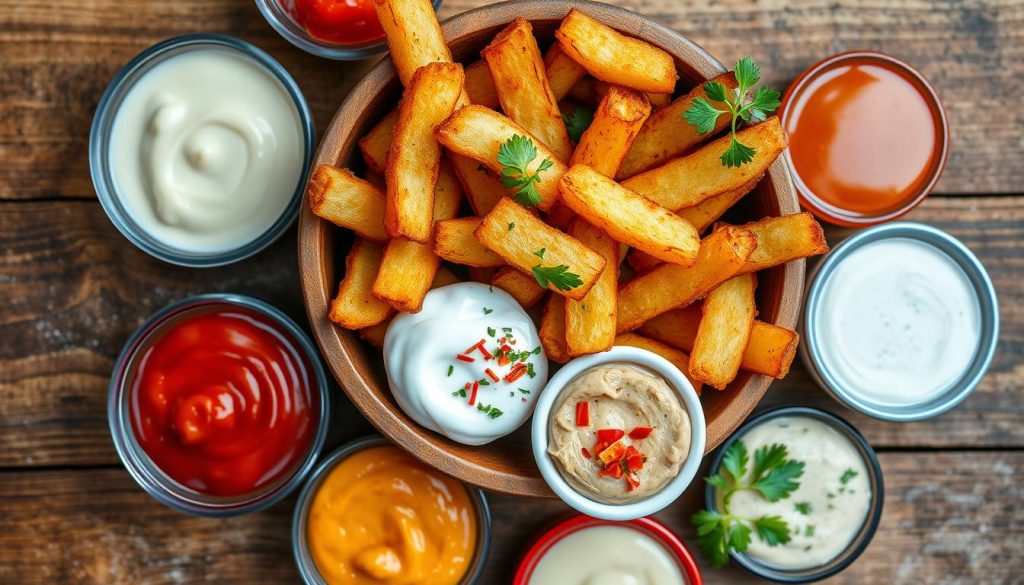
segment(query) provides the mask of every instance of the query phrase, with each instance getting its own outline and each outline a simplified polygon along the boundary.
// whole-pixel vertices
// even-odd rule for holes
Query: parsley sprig
[[[535,185],[541,181],[540,174],[553,166],[553,162],[546,158],[541,161],[535,172],[531,173],[528,168],[538,155],[538,151],[532,140],[524,136],[516,134],[500,146],[497,158],[498,163],[502,165],[501,181],[506,188],[514,190],[514,199],[522,205],[535,207],[543,200]]]
[[[771,547],[791,541],[791,529],[780,516],[762,516],[758,518],[744,518],[729,513],[729,503],[734,493],[744,490],[753,490],[772,503],[786,498],[800,486],[795,480],[802,476],[805,463],[788,458],[788,450],[784,444],[776,444],[758,449],[755,453],[752,472],[749,478],[746,477],[750,462],[747,449],[742,441],[736,441],[726,452],[722,461],[723,471],[706,478],[707,483],[717,488],[720,501],[720,511],[700,510],[692,519],[697,528],[699,546],[715,567],[722,567],[727,564],[729,551],[744,552],[750,543],[752,530],[756,531],[758,538]]]
[[[704,84],[705,93],[712,101],[724,103],[727,109],[718,109],[705,98],[697,98],[684,114],[684,119],[697,128],[698,132],[703,134],[713,131],[718,117],[727,113],[731,115],[731,139],[729,147],[720,157],[723,164],[728,167],[738,167],[752,160],[756,150],[738,141],[736,137],[737,126],[739,120],[749,123],[755,123],[763,121],[780,106],[780,92],[766,87],[758,87],[751,98],[748,94],[760,80],[761,73],[759,67],[751,57],[745,57],[736,63],[734,71],[738,87],[730,92],[721,82],[708,82]]]
[[[544,266],[540,263],[532,267],[532,272],[539,285],[543,288],[548,288],[549,284],[562,291],[567,291],[583,284],[581,277],[577,274],[569,272],[569,267],[565,265],[549,266]],[[546,248],[541,248],[533,254],[543,259]]]
[[[589,127],[593,121],[594,115],[594,111],[588,108],[580,107],[574,110],[571,114],[562,116],[571,140],[574,144],[578,144],[583,134]]]

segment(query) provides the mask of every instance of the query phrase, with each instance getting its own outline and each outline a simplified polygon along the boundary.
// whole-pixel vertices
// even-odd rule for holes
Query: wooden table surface
[[[288,536],[294,497],[263,513],[222,521],[195,519],[162,507],[138,488],[117,460],[107,428],[105,403],[112,362],[129,334],[154,310],[194,292],[231,291],[263,297],[304,322],[297,276],[294,230],[255,258],[218,270],[189,270],[161,263],[138,251],[116,232],[96,201],[86,164],[89,126],[98,98],[115,71],[133,55],[160,38],[199,30],[232,33],[267,49],[293,73],[306,95],[321,130],[370,62],[339,63],[318,59],[294,49],[272,31],[249,0],[119,1],[0,0],[0,583],[297,583]],[[762,407],[807,403],[840,413],[856,425],[878,450],[887,483],[885,511],[876,537],[861,559],[832,583],[1024,583],[1024,359],[1024,107],[1024,4],[1018,0],[839,0],[620,0],[620,4],[655,18],[693,38],[726,63],[750,53],[764,67],[768,84],[780,88],[821,56],[849,49],[880,49],[910,61],[932,80],[949,110],[953,149],[938,191],[907,218],[941,227],[966,242],[988,268],[1000,297],[1002,323],[998,355],[980,388],[958,408],[929,422],[889,424],[846,411],[815,386],[800,367],[772,388]],[[530,534],[568,509],[558,502],[492,496],[495,535],[485,583],[506,583]],[[371,430],[338,390],[330,447]],[[688,518],[702,503],[698,487],[658,516],[694,542]],[[743,583],[755,580],[734,568],[704,573],[707,583]],[[448,0],[440,13],[445,17],[488,2],[483,0]]]

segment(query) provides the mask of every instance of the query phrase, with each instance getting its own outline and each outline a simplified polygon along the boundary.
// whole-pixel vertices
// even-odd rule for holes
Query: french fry
[[[699,397],[703,385],[701,381],[691,376],[689,372],[689,356],[685,353],[662,342],[631,332],[627,332],[615,337],[614,345],[635,347],[647,350],[664,358],[675,366],[690,381]]]
[[[740,367],[744,351],[748,343],[756,314],[755,298],[756,278],[754,274],[742,274],[727,280],[709,293],[703,302],[702,315],[689,364],[691,376],[721,391],[736,377]]]
[[[312,174],[308,182],[306,191],[310,207],[314,214],[339,226],[353,230],[361,237],[380,243],[387,243],[388,235],[384,227],[385,194],[367,181],[362,180],[346,169],[341,169],[327,165],[319,165]]]
[[[606,231],[619,241],[640,249],[662,260],[689,267],[695,261],[700,245],[699,235],[691,224],[649,200],[625,188],[587,166],[577,165],[569,169],[558,182],[563,203],[595,225]]]
[[[550,160],[552,164],[550,168],[540,173],[540,181],[535,184],[542,200],[536,207],[544,211],[550,210],[558,199],[558,180],[567,168],[550,149],[516,122],[501,114],[482,106],[470,105],[458,110],[445,121],[435,132],[438,141],[450,150],[478,161],[500,175],[504,168],[497,159],[500,146],[517,134],[531,139],[539,153],[526,169],[534,174],[545,159]]]
[[[577,300],[582,299],[598,279],[606,263],[604,257],[577,240],[546,224],[528,211],[508,198],[503,198],[483,220],[474,233],[476,238],[485,246],[498,254],[509,264],[528,274],[537,274],[538,270],[547,269],[549,273],[557,268],[565,267],[565,274],[577,275],[581,283],[570,288],[558,286],[564,282],[549,282],[547,288],[558,294]]]
[[[471,103],[494,109],[498,107],[500,103],[491,73],[486,62],[478,60],[465,67],[465,91]]]
[[[745,195],[755,188],[760,179],[756,178],[737,188],[707,199],[695,206],[676,210],[676,214],[690,222],[699,232],[703,232],[716,221],[730,208]]]
[[[626,260],[628,264],[633,271],[638,274],[643,273],[653,268],[663,261],[637,249],[630,249],[627,255]]]
[[[488,65],[504,113],[549,147],[561,162],[567,161],[572,153],[572,145],[554,94],[550,86],[541,54],[529,22],[521,18],[517,18],[498,34],[480,54]]]
[[[374,281],[382,264],[383,250],[379,244],[356,237],[346,258],[346,269],[337,294],[330,306],[328,317],[331,321],[348,329],[358,329],[378,324],[388,318],[393,312],[392,307],[374,297],[371,292]]]
[[[387,329],[394,317],[393,315],[379,323],[359,330],[360,337],[372,346],[381,349],[383,346]],[[457,276],[444,266],[440,266],[437,271],[431,285],[431,290],[446,286],[460,282]]]
[[[482,217],[488,213],[500,199],[508,194],[500,180],[486,167],[474,159],[449,151],[447,155],[452,167],[464,190],[467,199],[475,214]]]
[[[461,65],[450,63],[431,63],[419,69],[412,77],[399,106],[399,117],[395,127],[386,170],[387,200],[385,211],[385,226],[391,237],[427,243],[433,231],[433,196],[440,163],[441,149],[434,136],[435,128],[451,114],[463,90],[464,76]]]
[[[656,316],[644,323],[637,331],[642,334],[688,352],[692,352],[702,314],[700,303],[694,303],[685,307],[671,310]]]
[[[383,29],[394,66],[403,85],[408,85],[417,69],[432,62],[451,62],[452,58],[435,13],[431,0],[373,0],[378,19]]]
[[[618,171],[617,178],[624,179],[657,166],[686,152],[728,126],[730,119],[727,115],[719,116],[711,133],[704,134],[699,133],[696,127],[686,122],[683,116],[697,98],[708,100],[714,107],[725,110],[726,106],[721,102],[709,100],[702,83],[688,93],[665,107],[654,112],[641,129]],[[736,87],[737,83],[731,72],[714,77],[711,81],[721,83],[730,91]]]
[[[403,239],[393,239],[387,245],[378,275],[373,285],[373,295],[401,311],[415,313],[421,309],[423,300],[440,264],[440,258],[434,253],[432,240],[425,244]],[[433,216],[435,221],[450,219],[457,216],[461,202],[462,192],[457,180],[447,164],[442,162],[434,190],[434,203]]]
[[[587,165],[603,175],[614,178],[618,168],[635,138],[651,111],[650,103],[645,95],[634,90],[613,86],[604,97],[595,112],[593,120],[588,128],[583,134],[570,160],[569,167],[579,164]]]
[[[541,287],[532,275],[527,275],[512,267],[506,266],[497,271],[491,280],[491,284],[509,293],[523,308],[529,308],[535,305],[547,294],[547,290]]]
[[[671,101],[671,94],[646,92],[640,92],[646,96],[653,109],[662,107],[668,105]],[[599,100],[604,98],[613,87],[618,87],[624,89],[628,89],[620,86],[597,79],[593,79],[593,94]]]
[[[551,88],[556,101],[561,101],[586,74],[585,69],[562,51],[560,45],[556,41],[547,51],[544,61],[546,73]]]
[[[752,231],[758,239],[758,247],[740,270],[741,274],[754,272],[789,262],[797,259],[826,253],[829,248],[821,226],[810,213],[804,212],[786,216],[766,218],[740,227]]]
[[[499,256],[481,244],[474,236],[474,231],[479,225],[482,220],[478,217],[466,217],[461,218],[438,221],[435,229],[434,252],[444,260],[458,264],[479,267],[498,267],[506,265],[504,260]]]
[[[604,351],[611,348],[615,341],[619,258],[619,244],[606,233],[581,218],[576,218],[568,234],[605,257],[606,264],[598,280],[582,300],[567,300],[565,317],[566,345],[569,355],[573,356]]]
[[[498,271],[498,269],[491,267],[487,268],[473,267],[469,267],[468,270],[469,280],[483,284],[490,284]]]
[[[550,295],[542,313],[540,328],[538,332],[542,346],[548,358],[556,363],[566,363],[570,358],[566,347],[565,298],[559,295]]]
[[[567,231],[577,216],[574,212],[562,203],[557,203],[546,215],[545,220],[551,225],[563,231]]]
[[[725,136],[706,145],[691,154],[671,160],[663,165],[624,180],[621,185],[669,209],[675,210],[694,206],[710,198],[738,188],[754,180],[759,180],[786,147],[786,137],[777,117],[770,117],[765,122],[744,129],[737,133],[737,140],[757,150],[752,161],[739,167],[728,167],[723,165],[720,157],[730,145],[731,136]]]
[[[714,232],[702,241],[696,262],[691,267],[683,267],[675,264],[664,263],[622,285],[619,290],[619,300],[617,320],[619,333],[636,329],[651,318],[672,309],[685,306],[701,298],[717,286],[737,273],[758,244],[754,234],[740,228],[727,227]]]
[[[364,160],[371,170],[382,175],[386,172],[388,153],[391,145],[393,132],[398,120],[398,109],[396,108],[379,120],[364,137],[360,139],[358,144]]]
[[[573,8],[566,16],[555,34],[563,51],[595,77],[606,82],[653,93],[670,93],[674,91],[677,78],[674,61],[668,53],[644,41],[626,36]]]

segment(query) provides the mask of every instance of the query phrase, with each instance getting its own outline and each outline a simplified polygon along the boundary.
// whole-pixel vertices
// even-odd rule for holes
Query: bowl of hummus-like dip
[[[570,506],[588,515],[609,520],[626,520],[650,515],[662,509],[679,497],[695,476],[705,449],[706,431],[703,413],[696,391],[680,370],[660,356],[639,348],[617,346],[608,351],[571,360],[552,377],[537,403],[532,425],[532,439],[534,455],[542,475],[553,491]]]

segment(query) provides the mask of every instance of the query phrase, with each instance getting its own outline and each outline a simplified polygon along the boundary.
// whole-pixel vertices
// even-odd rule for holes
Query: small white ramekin
[[[706,447],[706,425],[700,401],[695,389],[679,369],[663,358],[649,351],[633,347],[615,346],[609,351],[577,358],[564,365],[549,381],[537,402],[533,416],[531,437],[534,456],[543,477],[555,494],[571,507],[587,515],[605,520],[622,521],[636,519],[656,513],[674,502],[692,482],[698,471]],[[644,499],[632,503],[612,504],[595,501],[581,494],[568,483],[547,451],[549,443],[549,422],[554,406],[560,399],[566,386],[585,371],[595,367],[618,364],[639,367],[663,378],[678,395],[689,417],[691,425],[691,435],[688,455],[676,476],[658,492]]]

